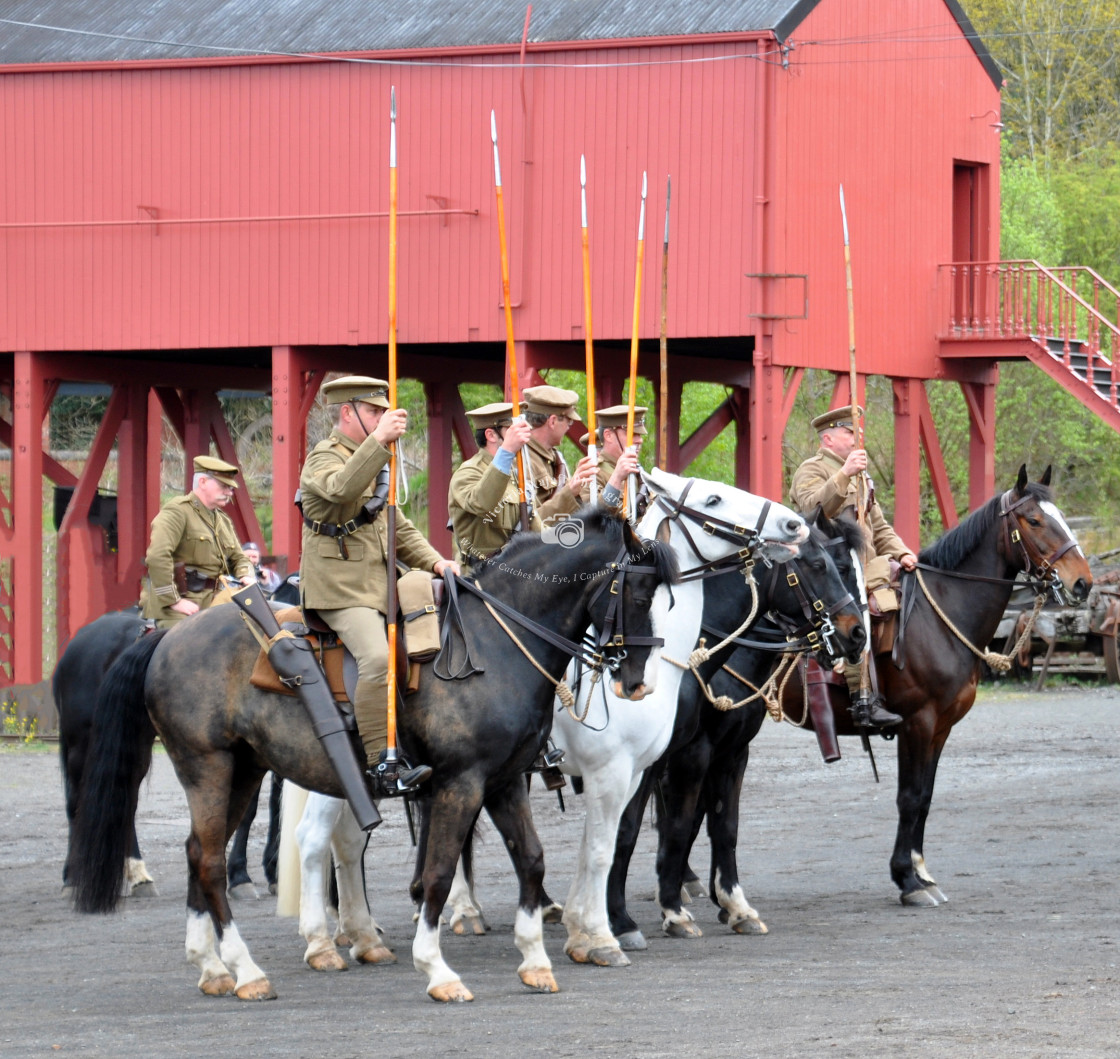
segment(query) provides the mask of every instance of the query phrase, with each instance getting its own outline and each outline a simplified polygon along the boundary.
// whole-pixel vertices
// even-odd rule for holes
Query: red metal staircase
[[[1030,359],[1116,431],[1120,433],[1120,359],[1120,292],[1091,269],[1081,265],[1049,269],[1035,261],[957,262],[939,266],[938,287],[942,318],[949,325],[939,336],[943,358]]]

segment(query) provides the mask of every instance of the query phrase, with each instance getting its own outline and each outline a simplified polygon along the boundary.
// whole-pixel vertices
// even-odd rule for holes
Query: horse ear
[[[640,476],[642,481],[651,492],[660,495],[664,495],[667,491],[666,486],[658,481],[654,474],[656,468],[649,472],[645,471],[644,469],[640,470]]]
[[[1040,484],[1046,486],[1050,486],[1051,479],[1052,465],[1048,465],[1039,480]]]
[[[818,504],[807,514],[803,516],[806,524],[812,527],[819,527],[819,523],[822,515],[823,509],[822,505]]]
[[[1025,463],[1020,466],[1016,486],[1016,490],[1020,495],[1024,492],[1028,484],[1027,472]]]

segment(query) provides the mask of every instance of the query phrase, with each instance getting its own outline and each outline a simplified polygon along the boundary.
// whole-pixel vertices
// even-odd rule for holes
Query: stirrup
[[[553,745],[542,750],[530,767],[529,772],[544,772],[557,768],[564,760],[564,750]]]
[[[902,723],[902,717],[886,709],[885,700],[881,694],[859,695],[852,699],[851,714],[856,725],[862,728],[874,728],[879,729],[893,727]]]
[[[380,761],[376,767],[367,770],[374,798],[408,795],[415,792],[420,786],[431,778],[433,771],[430,766],[422,765],[411,767],[402,758],[392,762]]]

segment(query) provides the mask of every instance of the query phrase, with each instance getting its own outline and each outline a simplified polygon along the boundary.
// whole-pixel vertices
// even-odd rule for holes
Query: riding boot
[[[234,594],[232,599],[269,637],[268,658],[284,684],[293,689],[309,715],[315,733],[335,770],[347,800],[362,830],[369,831],[380,824],[381,818],[355,754],[343,717],[334,699],[322,670],[308,642],[303,638],[289,635],[279,636],[281,629],[259,585],[253,584]]]
[[[406,795],[412,793],[432,776],[433,770],[427,765],[410,766],[407,762],[396,756],[390,758],[386,749],[380,752],[378,764],[366,772],[376,797],[386,797]]]
[[[876,691],[864,690],[861,685],[861,665],[845,663],[844,671],[849,690],[851,702],[850,712],[857,727],[866,728],[888,728],[902,723],[902,718],[887,709],[884,697]]]

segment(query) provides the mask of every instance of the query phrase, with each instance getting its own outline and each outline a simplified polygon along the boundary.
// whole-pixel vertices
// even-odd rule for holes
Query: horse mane
[[[822,544],[837,537],[842,540],[847,550],[854,550],[857,555],[862,555],[868,543],[868,533],[858,522],[849,509],[845,509],[832,520],[820,514],[812,526],[812,532]]]
[[[993,526],[1000,517],[1000,503],[1002,494],[998,494],[972,513],[961,523],[918,554],[919,561],[941,569],[957,569],[971,553],[977,549],[990,532]],[[1023,492],[1039,502],[1050,501],[1052,497],[1051,489],[1039,482],[1028,482]]]

